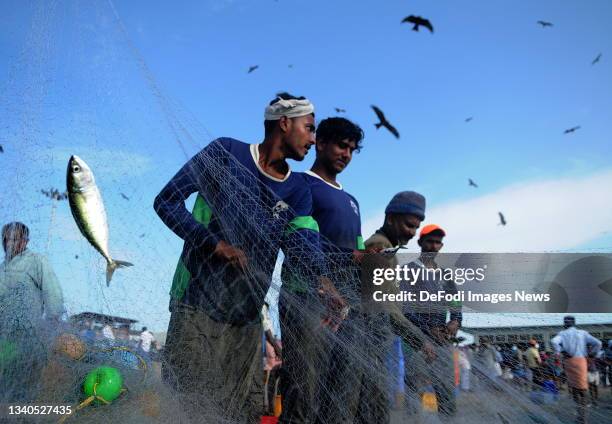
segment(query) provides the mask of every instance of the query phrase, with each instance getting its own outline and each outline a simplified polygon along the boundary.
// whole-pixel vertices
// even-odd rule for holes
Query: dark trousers
[[[318,397],[321,401],[318,417],[318,423],[333,424],[342,424],[349,423],[368,424],[373,423],[384,424],[390,421],[389,411],[390,406],[389,389],[391,377],[386,367],[386,360],[392,348],[392,338],[388,318],[385,314],[375,315],[365,315],[353,312],[342,324],[336,335],[336,341],[333,346],[323,388]]]
[[[330,331],[325,327],[321,327],[323,308],[319,300],[312,296],[305,294],[297,294],[287,291],[281,291],[279,302],[279,313],[283,347],[281,377],[280,383],[282,399],[282,413],[278,422],[285,424],[293,424],[314,423],[317,412],[318,402],[317,395],[321,386],[328,361],[331,339]]]
[[[587,392],[586,390],[570,387],[570,391],[573,398],[577,406],[577,411],[578,415],[577,420],[577,424],[587,424],[587,415],[586,406],[587,402],[586,400]]]
[[[416,352],[408,346],[404,345],[405,377],[408,396],[413,403],[420,403],[420,395],[424,388],[431,385],[436,395],[439,413],[445,416],[453,416],[456,412],[455,384],[454,379],[454,366],[452,349],[452,345],[446,341],[440,343],[430,340],[434,348],[437,357],[433,360],[426,358],[423,352]]]
[[[260,322],[243,325],[233,325],[214,321],[206,313],[184,305],[179,305],[173,310],[168,330],[162,368],[163,379],[179,392],[182,402],[196,422],[237,423],[251,424],[258,422],[263,410],[263,384],[261,376],[262,366],[261,335],[262,330]]]

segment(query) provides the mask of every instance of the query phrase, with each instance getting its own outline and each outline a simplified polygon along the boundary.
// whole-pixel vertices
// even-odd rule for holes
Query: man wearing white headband
[[[278,251],[281,247],[288,262],[311,283],[312,290],[325,289],[337,296],[328,279],[320,277],[327,274],[324,258],[320,252],[318,226],[310,214],[312,207],[311,193],[302,175],[291,171],[286,159],[303,160],[315,140],[314,106],[306,99],[282,93],[265,108],[265,137],[261,144],[249,144],[230,138],[220,138],[212,142],[185,165],[156,196],[154,207],[163,222],[186,242],[174,276],[171,292],[171,316],[165,349],[164,379],[189,399],[196,398],[196,410],[190,413],[205,422],[226,422],[249,423],[258,422],[263,406],[261,363],[262,330],[259,315],[271,282]],[[190,213],[185,206],[186,199],[198,192],[194,210]]]

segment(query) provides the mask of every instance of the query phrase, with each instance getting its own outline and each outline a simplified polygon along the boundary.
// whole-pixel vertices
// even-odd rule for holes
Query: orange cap
[[[430,224],[423,227],[420,232],[420,238],[421,238],[435,231],[441,232],[443,236],[447,236],[444,230],[439,226],[435,224]]]

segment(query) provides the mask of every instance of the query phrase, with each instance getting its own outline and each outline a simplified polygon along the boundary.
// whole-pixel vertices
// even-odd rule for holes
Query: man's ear
[[[417,241],[417,244],[420,246],[418,247],[422,247],[422,240],[420,237]]]
[[[281,130],[281,131],[286,133],[287,132],[290,130],[292,124],[292,120],[289,118],[285,116],[281,116],[279,120],[279,127]]]
[[[326,143],[320,139],[316,139],[315,142],[315,147],[317,152],[319,152],[323,151],[323,148]]]

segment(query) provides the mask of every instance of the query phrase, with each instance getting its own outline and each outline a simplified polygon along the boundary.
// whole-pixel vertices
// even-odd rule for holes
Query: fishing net
[[[370,256],[360,267],[352,262],[350,253],[335,250],[323,236],[313,239],[313,230],[292,226],[294,215],[266,185],[264,177],[246,168],[214,140],[214,136],[160,86],[140,53],[112,2],[36,2],[2,10],[30,24],[11,32],[10,43],[21,43],[21,53],[8,62],[3,78],[0,131],[1,222],[22,221],[30,228],[29,249],[47,257],[64,292],[65,317],[59,324],[40,319],[41,306],[27,302],[37,293],[14,279],[0,289],[0,421],[7,417],[8,405],[70,405],[72,414],[7,418],[46,422],[196,422],[217,423],[254,422],[273,413],[280,393],[283,408],[303,417],[304,422],[498,422],[573,423],[576,406],[564,386],[562,366],[548,358],[535,378],[524,359],[530,338],[550,349],[548,337],[558,330],[563,315],[465,313],[459,339],[440,342],[406,318],[398,307],[371,303],[371,268],[388,266],[391,257],[404,264],[412,259],[391,254]],[[181,165],[191,158],[189,170],[194,180],[194,194],[185,203],[198,222],[223,233],[224,240],[244,251],[248,262],[243,270],[219,261],[208,251],[189,248],[160,220],[153,207],[155,197]],[[76,153],[92,168],[106,208],[112,257],[134,263],[134,268],[117,270],[109,287],[105,283],[106,262],[81,235],[64,197],[41,193],[64,192],[68,158]],[[283,341],[282,367],[264,373],[263,335],[259,315],[265,300],[270,306],[275,335]],[[609,316],[578,314],[577,323],[591,323],[590,332],[602,340],[611,338]],[[138,343],[141,325],[151,328],[161,348],[145,350]],[[194,286],[209,290],[210,298],[198,307],[182,302]],[[322,275],[332,282],[349,308],[339,308],[327,292],[320,293]],[[589,411],[592,422],[609,422],[609,410],[595,406]],[[245,139],[259,137],[259,132],[236,127]],[[494,329],[501,322],[512,328],[503,333]],[[325,255],[318,255],[317,243],[326,246]],[[214,112],[213,100],[206,107]]]

